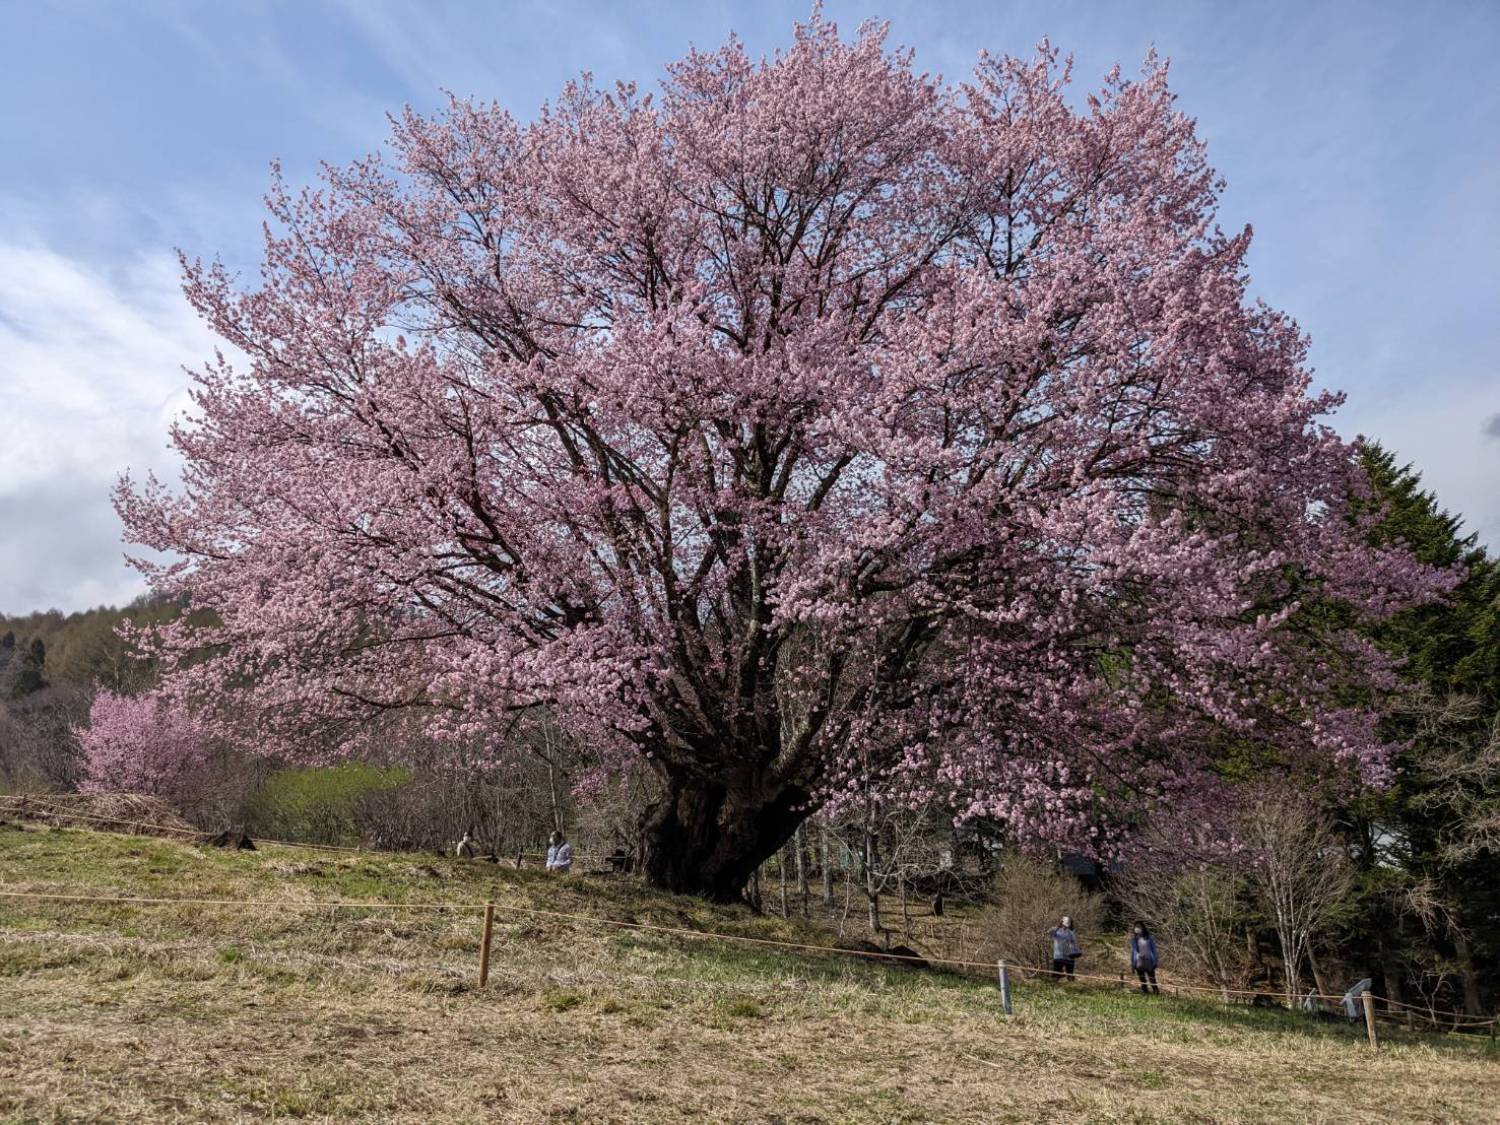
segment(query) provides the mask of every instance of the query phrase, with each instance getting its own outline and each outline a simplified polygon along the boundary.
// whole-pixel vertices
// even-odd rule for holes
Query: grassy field
[[[1500,1119],[1500,1055],[1485,1042],[1398,1035],[1375,1056],[1349,1028],[1311,1026],[1287,1014],[1038,983],[1017,985],[1015,1017],[1002,1017],[992,984],[953,976],[513,913],[516,907],[821,943],[827,934],[793,923],[647,892],[625,878],[547,875],[420,856],[350,855],[286,849],[234,854],[166,840],[12,824],[0,828],[0,883],[5,889],[234,900],[238,906],[89,905],[0,898],[0,1121],[238,1121],[275,1119],[401,1121],[1099,1121],[1486,1121]],[[473,910],[292,909],[247,905],[263,898],[306,902],[342,898],[470,905],[492,897],[499,905],[489,986],[475,986],[481,919]]]

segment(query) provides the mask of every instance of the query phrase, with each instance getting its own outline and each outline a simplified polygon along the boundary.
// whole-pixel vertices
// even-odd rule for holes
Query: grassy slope
[[[475,913],[275,910],[256,907],[99,907],[0,899],[0,1120],[259,1120],[276,1117],[426,1122],[491,1120],[960,1121],[1492,1120],[1500,1103],[1500,1057],[1486,1043],[1400,1038],[1374,1057],[1347,1028],[1315,1029],[1281,1014],[1020,983],[1015,1018],[1000,1017],[992,985],[953,977],[505,913],[508,904],[815,942],[821,935],[786,922],[648,893],[628,881],[510,871],[440,859],[277,850],[233,855],[159,839],[0,826],[0,884],[37,890],[246,899],[366,899],[500,903],[489,988],[474,987],[480,923]]]

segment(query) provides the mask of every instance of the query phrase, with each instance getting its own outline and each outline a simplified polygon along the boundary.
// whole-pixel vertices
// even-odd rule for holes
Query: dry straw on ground
[[[1485,1042],[1399,1037],[1372,1057],[1354,1031],[1306,1025],[1282,1015],[1033,984],[1018,987],[1016,1018],[1004,1020],[987,982],[505,914],[506,904],[795,940],[827,940],[810,928],[645,892],[629,880],[549,877],[454,861],[312,853],[227,854],[181,842],[12,826],[0,830],[0,884],[36,890],[80,889],[102,894],[314,901],[341,897],[499,904],[489,988],[474,987],[480,920],[475,912],[108,906],[0,901],[0,1120],[244,1121],[269,1119],[416,1121],[1295,1121],[1484,1120],[1500,1102],[1500,1059]]]
[[[202,832],[182,818],[168,803],[158,798],[140,794],[116,793],[85,794],[81,793],[58,793],[33,796],[7,796],[0,800],[0,821],[9,817],[34,823],[91,828],[111,828],[135,834],[188,838],[197,838]]]

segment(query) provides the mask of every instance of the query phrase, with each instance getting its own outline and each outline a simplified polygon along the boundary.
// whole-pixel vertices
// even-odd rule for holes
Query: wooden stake
[[[1373,992],[1366,990],[1362,995],[1365,1020],[1368,1034],[1369,1044],[1372,1050],[1378,1050],[1378,1044],[1375,1020],[1375,1008]]]
[[[479,983],[480,987],[486,986],[489,970],[489,963],[495,905],[492,900],[487,902],[485,908],[483,934],[480,955]]]

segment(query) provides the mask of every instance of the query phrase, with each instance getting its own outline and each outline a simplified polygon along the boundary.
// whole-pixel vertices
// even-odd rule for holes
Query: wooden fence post
[[[998,979],[1001,998],[1002,1009],[1005,1014],[1009,1015],[1013,1013],[1009,973],[1005,960],[1001,959],[998,964]]]
[[[1375,1019],[1374,993],[1368,989],[1362,993],[1362,997],[1365,1019],[1368,1034],[1369,1044],[1372,1050],[1378,1050],[1378,1044]]]
[[[489,963],[495,905],[492,900],[485,904],[483,934],[480,955],[479,984],[481,988],[486,985],[489,971]]]

